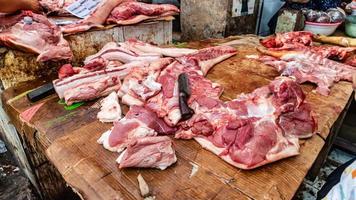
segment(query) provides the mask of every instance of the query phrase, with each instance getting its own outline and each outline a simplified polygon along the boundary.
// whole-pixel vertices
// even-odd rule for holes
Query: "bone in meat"
[[[122,114],[121,107],[119,103],[118,97],[116,92],[112,92],[111,94],[104,98],[101,102],[101,108],[99,113],[98,111],[97,118],[102,122],[112,122],[120,120],[122,118]]]

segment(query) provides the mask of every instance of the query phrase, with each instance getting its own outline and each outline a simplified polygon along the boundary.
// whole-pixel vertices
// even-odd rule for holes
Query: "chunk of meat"
[[[78,71],[74,75],[60,79],[57,79],[53,81],[54,89],[55,87],[56,92],[61,100],[64,96],[64,93],[68,90],[78,87],[83,84],[90,83],[99,82],[103,80],[104,79],[112,77],[118,77],[119,79],[117,80],[123,79],[129,72],[132,68],[141,67],[145,67],[149,66],[149,62],[141,62],[137,61],[139,62],[134,62],[123,65],[117,67],[107,68],[101,70],[95,71],[90,71],[83,69],[85,68],[79,69],[77,68],[73,71]]]
[[[180,12],[176,6],[168,4],[149,4],[140,2],[132,1],[128,1],[130,2],[125,2],[114,8],[107,19],[107,23],[113,23],[121,25],[126,25],[135,24],[141,22],[145,20],[174,15]]]
[[[39,0],[39,2],[41,6],[46,13],[50,15],[63,16],[71,16],[71,15],[65,8],[76,1],[77,0]]]
[[[104,145],[104,147],[112,151],[122,151],[133,138],[141,137],[154,136],[158,134],[169,134],[174,133],[176,129],[168,126],[162,119],[158,118],[156,114],[149,109],[139,106],[131,106],[129,111],[124,118],[117,122],[114,122],[114,126],[111,132],[103,134],[102,138],[98,140]]]
[[[0,44],[5,46],[27,52],[38,54],[37,61],[42,62],[48,61],[50,60],[54,61],[63,60],[71,60],[73,56],[72,52],[67,41],[64,39],[60,30],[57,26],[48,20],[45,16],[33,13],[30,11],[22,11],[21,13],[14,16],[0,16],[0,29],[2,30],[0,33]]]
[[[103,96],[107,96],[109,94],[114,91],[118,91],[121,85],[119,76],[109,76],[104,78],[97,81],[91,82],[86,82],[81,84],[76,87],[71,88],[65,91],[64,94],[64,99],[67,105],[70,105],[76,102],[86,101],[95,99]]]
[[[128,75],[126,76],[120,89],[119,94],[122,99],[123,103],[130,106],[135,105],[143,105],[151,97],[157,94],[161,89],[161,84],[157,82],[157,79],[162,69],[163,69],[171,63],[173,62],[173,58],[162,58],[150,64],[150,66],[146,68],[136,68],[132,69]]]
[[[125,45],[127,48],[134,51],[134,50],[143,52],[148,53],[154,53],[159,54],[164,56],[173,57],[179,57],[196,52],[198,50],[193,49],[181,48],[166,48],[160,47],[153,45],[134,39],[129,39],[131,40],[127,40],[125,43],[121,44],[121,46]]]
[[[82,20],[79,20],[77,23],[64,26],[61,28],[63,32],[64,33],[69,34],[73,34],[86,31],[94,27],[102,27],[108,17],[113,9],[121,3],[125,1],[123,0],[102,0],[98,5],[97,7],[89,16]]]
[[[101,108],[99,113],[98,111],[97,118],[102,122],[114,122],[119,120],[122,118],[122,114],[121,107],[119,103],[118,97],[116,93],[117,92],[112,92],[111,94],[104,98],[101,102]]]
[[[170,138],[166,136],[160,136],[158,137],[150,137],[136,138],[131,141],[128,146],[126,150],[121,154],[117,160],[120,168],[134,167],[153,168],[157,168],[163,170],[175,163],[177,160],[174,149],[173,150],[172,144],[173,144]]]
[[[305,31],[298,31],[296,32],[278,33],[277,32],[275,36],[269,37],[260,41],[261,44],[265,47],[270,49],[279,50],[283,50],[293,48],[291,49],[303,48],[306,46],[310,46],[312,45],[313,33]]]

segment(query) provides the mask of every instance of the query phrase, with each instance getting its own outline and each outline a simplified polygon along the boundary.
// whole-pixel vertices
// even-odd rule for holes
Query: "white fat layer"
[[[122,103],[130,106],[136,105],[139,106],[143,105],[143,102],[136,98],[135,98],[128,94],[125,94],[122,98]]]
[[[109,131],[104,132],[101,136],[97,141],[98,143],[103,145],[104,148],[108,150],[114,152],[116,152],[120,149],[117,147],[111,147],[109,144],[109,137],[111,133],[111,130],[107,130]]]
[[[249,59],[257,59],[260,57],[257,55],[246,55],[245,57]]]
[[[181,118],[181,113],[179,109],[178,108],[171,110],[168,114],[168,118],[171,123],[175,125],[176,124],[178,123]]]
[[[151,90],[156,91],[161,90],[161,86],[162,86],[160,83],[156,82],[156,78],[154,74],[149,74],[151,75],[148,75],[146,79],[143,81],[143,85],[150,89]]]
[[[117,121],[122,118],[122,114],[121,107],[119,103],[118,98],[116,92],[112,92],[112,93],[101,101],[101,109],[99,113],[97,114],[97,118],[102,122],[112,122]]]
[[[140,126],[134,130],[133,131],[131,136],[135,138],[139,137],[156,136],[157,134],[154,130],[146,126]]]
[[[275,111],[275,109],[271,102],[264,98],[260,98],[256,104],[249,101],[248,102],[246,106],[247,106],[248,112],[248,116],[251,117],[263,117],[267,115],[272,115]]]
[[[122,161],[124,155],[124,153],[125,155],[127,150],[124,150],[119,156],[116,160],[116,161],[119,165]]]

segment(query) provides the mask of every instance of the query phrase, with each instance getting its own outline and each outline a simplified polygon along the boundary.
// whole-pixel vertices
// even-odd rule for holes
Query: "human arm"
[[[5,13],[11,13],[15,12],[19,10],[29,10],[38,11],[40,8],[38,0],[0,0],[0,12]]]

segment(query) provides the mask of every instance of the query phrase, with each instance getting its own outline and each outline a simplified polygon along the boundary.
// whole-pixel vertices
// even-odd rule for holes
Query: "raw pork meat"
[[[149,67],[143,68],[133,68],[130,72],[125,78],[119,92],[119,95],[122,99],[123,103],[130,106],[135,105],[142,105],[151,97],[157,94],[161,89],[161,84],[157,82],[157,79],[162,69],[163,69],[171,63],[173,62],[173,58],[163,58],[158,60],[151,63]]]
[[[227,162],[237,167],[244,169],[251,169],[284,158],[299,154],[299,149],[298,138],[310,137],[315,130],[316,125],[310,109],[304,101],[305,97],[300,87],[293,80],[286,78],[280,78],[270,83],[268,86],[260,88],[249,94],[242,94],[235,100],[224,103],[217,98],[203,97],[193,102],[191,106],[195,110],[195,115],[189,120],[180,124],[180,129],[176,135],[179,138],[188,139],[192,137],[205,148],[217,155]],[[302,125],[295,122],[296,119],[306,123]]]
[[[124,1],[125,0],[102,0],[97,7],[89,16],[84,19],[77,22],[77,23],[64,26],[62,28],[63,33],[72,34],[73,34],[86,31],[94,27],[102,27],[108,17],[113,9],[118,5]]]
[[[111,151],[116,151],[120,152],[125,149],[130,141],[134,138],[140,137],[155,136],[158,134],[170,134],[175,132],[175,129],[168,126],[162,119],[158,118],[156,114],[149,109],[139,106],[131,106],[129,111],[124,118],[117,122],[114,122],[114,128],[109,132],[105,132],[102,136],[98,141],[100,143],[107,149]]]
[[[159,54],[163,56],[172,57],[179,57],[196,52],[198,50],[193,49],[181,48],[164,48],[153,45],[134,39],[129,39],[131,40],[128,40],[124,43],[120,43],[121,46],[125,48],[129,49],[133,51],[140,51],[146,53],[154,53]]]
[[[130,2],[125,2],[113,9],[110,15],[107,20],[107,23],[113,23],[121,25],[125,25],[136,24],[145,20],[149,19],[153,19],[161,17],[171,16],[179,13],[180,11],[176,6],[168,4],[149,4],[140,2],[132,1],[128,1]]]
[[[71,14],[67,11],[64,9],[68,6],[76,1],[77,0],[39,0],[39,2],[41,6],[46,12],[48,14],[53,14],[57,16],[71,16]]]
[[[97,53],[93,55],[89,56],[85,59],[84,63],[87,64],[101,58],[107,61],[119,61],[125,63],[127,63],[135,61],[146,61],[150,62],[158,59],[162,56],[160,54],[150,53],[146,53],[139,51],[133,51],[129,49],[121,47],[118,43],[113,42],[109,42]]]
[[[54,61],[63,60],[71,60],[73,56],[72,52],[67,41],[64,39],[60,30],[57,26],[48,20],[45,16],[33,13],[30,11],[23,11],[19,14],[14,16],[6,16],[0,17],[0,44],[8,47],[18,49],[27,52],[39,54],[36,61],[42,62],[50,60]]]
[[[112,76],[108,76],[102,79],[93,82],[89,82],[83,83],[77,86],[64,91],[64,99],[67,105],[70,105],[76,102],[86,101],[95,99],[103,96],[107,96],[109,94],[114,91],[118,91],[121,85],[120,80],[120,76],[116,75]]]
[[[312,45],[313,33],[305,31],[300,31],[298,32],[277,33],[275,34],[277,35],[261,40],[260,42],[263,46],[270,49],[279,50],[284,50],[292,48],[292,49],[301,48],[305,49],[305,46],[310,46]]]
[[[207,73],[211,67],[225,59],[226,59],[236,54],[236,50],[231,47],[220,46],[218,47],[213,47],[202,49],[194,53],[181,57],[176,59],[181,62],[175,61],[164,69],[159,76],[158,81],[162,86],[161,92],[149,99],[146,106],[153,110],[171,126],[177,125],[181,118],[181,114],[179,108],[178,83],[177,80],[180,73],[186,73],[191,80],[191,84],[197,84],[197,86],[192,86],[192,94],[190,99],[194,99],[194,96],[198,96],[205,92],[206,87],[199,87],[199,83],[209,82],[209,87],[211,86],[210,91],[215,91],[210,94],[220,96],[222,89],[218,84],[210,84],[211,82],[203,77],[202,75]]]
[[[277,51],[279,52],[259,49],[259,51],[267,55],[274,56],[272,57],[262,56],[259,60],[268,65],[272,66],[278,70],[283,76],[290,76],[295,77],[298,83],[311,82],[317,84],[317,92],[323,95],[327,95],[330,93],[330,89],[334,82],[338,82],[341,80],[352,81],[352,74],[356,72],[356,68],[324,58],[321,54],[316,54],[312,52],[308,51]]]
[[[122,118],[122,114],[121,107],[119,103],[118,97],[116,93],[117,92],[112,92],[109,96],[105,97],[101,102],[101,109],[99,113],[97,114],[97,118],[102,122],[113,122],[118,121]]]
[[[121,154],[117,160],[120,168],[134,167],[153,168],[157,168],[163,170],[165,169],[177,161],[177,157],[176,157],[174,149],[172,147],[172,142],[170,138],[166,136],[161,136],[157,137],[150,137],[136,138],[131,141],[128,146],[126,150]]]
[[[118,67],[106,68],[101,70],[95,71],[80,70],[79,69],[80,73],[67,77],[61,79],[57,79],[53,81],[54,89],[55,87],[56,92],[61,100],[64,96],[64,93],[68,90],[74,89],[84,84],[92,84],[100,82],[104,83],[108,78],[110,79],[113,77],[117,79],[116,82],[119,83],[119,80],[124,78],[129,72],[132,68],[139,67],[146,67],[150,64],[146,62],[132,62]],[[108,91],[109,93],[112,91]]]

